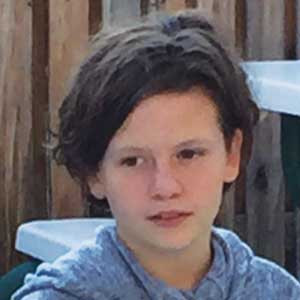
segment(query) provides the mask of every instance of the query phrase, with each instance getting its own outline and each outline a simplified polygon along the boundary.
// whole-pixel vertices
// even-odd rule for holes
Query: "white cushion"
[[[73,248],[78,246],[83,242],[91,239],[95,237],[95,228],[116,223],[114,219],[86,218],[79,218],[77,219],[43,220],[39,221],[34,221],[23,224],[17,229],[16,244],[16,249],[26,254],[43,261],[50,262],[54,261],[58,257],[64,254]]]
[[[258,106],[263,109],[282,113],[286,113],[300,116],[300,60],[295,61],[275,61],[251,62],[243,63],[242,65],[247,74],[248,74],[251,88]]]

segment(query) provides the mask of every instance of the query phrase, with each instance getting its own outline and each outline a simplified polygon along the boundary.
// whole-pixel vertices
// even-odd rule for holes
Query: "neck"
[[[200,246],[198,242],[185,249],[169,252],[171,251],[165,251],[150,249],[141,249],[137,248],[131,249],[144,269],[154,277],[161,280],[169,285],[179,289],[188,290],[194,287],[196,283],[200,281],[208,272],[212,262],[212,256],[213,256],[210,244],[210,238],[204,244],[203,240]]]

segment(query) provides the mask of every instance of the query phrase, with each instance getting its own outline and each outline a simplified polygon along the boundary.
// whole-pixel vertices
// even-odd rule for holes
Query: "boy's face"
[[[113,214],[116,220],[119,236],[128,246],[134,249],[155,249],[161,251],[175,251],[194,246],[199,247],[210,239],[211,226],[221,203],[223,182],[232,182],[238,175],[242,137],[241,133],[238,129],[233,139],[231,151],[226,152],[224,139],[217,120],[217,112],[210,99],[198,88],[182,93],[166,93],[150,97],[142,102],[127,119],[111,141],[109,145],[96,178],[89,181],[92,193],[97,197],[105,196],[108,200]]]

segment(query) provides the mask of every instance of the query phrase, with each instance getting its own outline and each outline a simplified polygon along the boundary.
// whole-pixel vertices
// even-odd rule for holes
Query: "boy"
[[[232,232],[212,226],[220,206],[222,195],[236,178],[241,168],[245,168],[249,159],[252,142],[252,130],[258,118],[258,109],[252,100],[243,71],[223,47],[215,29],[208,21],[194,12],[188,11],[164,20],[144,24],[103,37],[95,51],[82,65],[71,90],[65,99],[60,110],[60,128],[55,155],[58,162],[66,166],[72,176],[89,186],[91,193],[101,201],[108,201],[117,225],[99,230],[95,241],[65,255],[52,264],[42,264],[34,275],[28,275],[24,286],[13,296],[14,300],[43,299],[131,299],[235,299],[300,299],[300,285],[292,276],[275,264],[258,257]]]

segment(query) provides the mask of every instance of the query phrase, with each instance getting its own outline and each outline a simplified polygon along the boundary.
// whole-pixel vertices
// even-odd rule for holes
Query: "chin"
[[[193,238],[186,235],[185,236],[181,236],[173,237],[170,236],[166,238],[162,238],[158,240],[152,240],[152,244],[155,244],[155,247],[160,249],[162,251],[173,252],[182,251],[188,249],[193,243]]]

